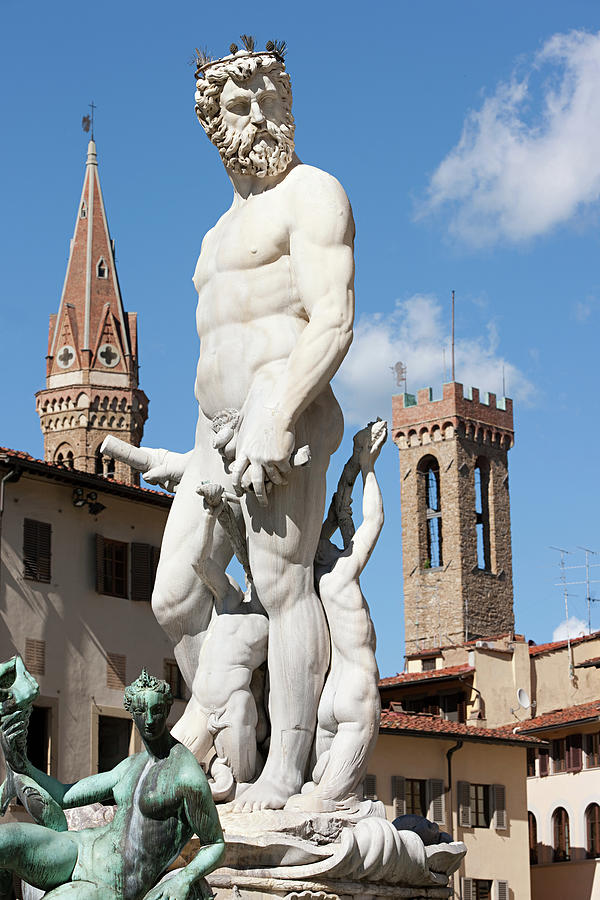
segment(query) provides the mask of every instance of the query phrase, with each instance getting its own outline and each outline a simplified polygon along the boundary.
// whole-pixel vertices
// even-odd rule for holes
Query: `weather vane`
[[[83,130],[87,133],[91,131],[91,140],[94,140],[94,112],[95,108],[97,108],[93,101],[89,105],[91,109],[91,115],[85,115],[82,119],[82,126]]]

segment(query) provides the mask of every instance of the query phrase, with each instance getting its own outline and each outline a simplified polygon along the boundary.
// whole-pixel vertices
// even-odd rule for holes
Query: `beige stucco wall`
[[[450,805],[446,794],[446,828],[456,839],[464,841],[468,849],[465,863],[455,877],[455,889],[459,897],[460,877],[499,879],[508,880],[512,900],[529,900],[530,892],[526,790],[526,747],[465,741],[462,748],[452,756],[452,796]],[[369,764],[369,772],[377,776],[377,797],[385,804],[387,817],[393,820],[391,777],[395,775],[418,779],[440,778],[447,784],[447,750],[456,744],[455,739],[443,739],[386,734],[380,734],[374,753]],[[477,828],[463,829],[457,827],[457,782],[465,780],[475,783],[502,784],[506,787],[507,829],[502,831],[491,828]]]
[[[86,507],[77,509],[72,506],[73,485],[56,483],[44,478],[25,475],[15,484],[7,484],[2,530],[2,579],[0,593],[0,659],[4,660],[16,653],[24,654],[26,637],[46,641],[46,675],[37,676],[44,699],[54,704],[58,720],[53,722],[58,746],[53,748],[59,779],[69,782],[91,773],[94,763],[93,726],[100,712],[112,716],[112,709],[122,709],[122,692],[106,687],[106,653],[124,654],[127,659],[127,681],[133,681],[143,666],[163,678],[163,659],[173,657],[171,644],[154,619],[149,603],[98,595],[95,590],[95,533],[126,542],[139,541],[159,547],[168,509],[99,492],[97,497],[107,508],[94,518]],[[52,524],[52,560],[51,583],[45,584],[22,578],[23,519],[27,517]],[[174,722],[182,713],[183,703],[176,700],[171,716]]]
[[[567,647],[532,657],[532,678],[537,701],[536,716],[549,711],[592,701],[598,699],[600,681],[598,668],[577,668],[577,665],[587,660],[600,656],[600,636],[596,639],[588,640],[572,645],[574,679],[569,678],[569,652]]]

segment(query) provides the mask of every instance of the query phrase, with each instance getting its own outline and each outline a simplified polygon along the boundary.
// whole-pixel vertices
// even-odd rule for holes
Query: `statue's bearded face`
[[[294,150],[294,123],[291,111],[291,95],[289,91],[282,90],[277,78],[268,73],[258,70],[249,78],[242,81],[229,77],[223,86],[220,94],[218,115],[204,125],[211,140],[217,148],[226,167],[233,172],[261,177],[277,175],[285,171],[292,159]]]

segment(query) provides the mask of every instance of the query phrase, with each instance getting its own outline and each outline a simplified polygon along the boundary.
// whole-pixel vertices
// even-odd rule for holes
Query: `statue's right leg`
[[[202,511],[202,499],[196,492],[196,488],[203,480],[229,485],[221,457],[212,447],[212,433],[208,422],[199,422],[196,446],[176,493],[164,533],[152,600],[153,611],[159,623],[173,642],[175,657],[188,687],[191,691],[201,648],[212,615],[213,599],[211,592],[199,579],[192,565],[196,555],[194,539]],[[233,554],[229,540],[217,521],[215,526],[212,555],[216,562],[226,567]]]
[[[31,884],[44,890],[50,890],[69,881],[77,861],[78,846],[68,832],[56,832],[39,825],[28,823],[11,823],[0,826],[0,869],[2,873],[0,893],[1,900],[8,900],[13,897],[12,884],[4,873],[11,872]]]

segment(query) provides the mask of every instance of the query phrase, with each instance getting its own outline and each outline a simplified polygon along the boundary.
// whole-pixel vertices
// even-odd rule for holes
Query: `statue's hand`
[[[183,476],[188,459],[188,454],[182,454],[164,450],[156,450],[149,448],[142,448],[151,458],[152,462],[151,466],[142,476],[147,483],[159,485],[173,493]]]
[[[379,419],[368,425],[355,435],[354,442],[355,453],[358,453],[358,460],[362,473],[372,469],[387,438],[387,422]]]
[[[13,771],[23,774],[27,772],[28,763],[25,751],[27,730],[28,715],[21,710],[16,711],[2,716],[2,721],[0,729],[0,743],[6,761]]]
[[[202,898],[208,898],[212,897],[212,893],[208,887],[207,883],[202,879],[205,889],[203,890],[199,889],[192,878],[186,874],[185,869],[180,869],[176,874],[160,883],[145,895],[144,900],[196,900]]]
[[[295,439],[293,429],[282,421],[275,410],[266,410],[261,417],[245,416],[238,435],[235,459],[231,467],[234,488],[238,491],[253,489],[261,506],[267,506],[267,481],[277,485],[286,484],[286,476],[291,468],[290,460],[294,449]]]

